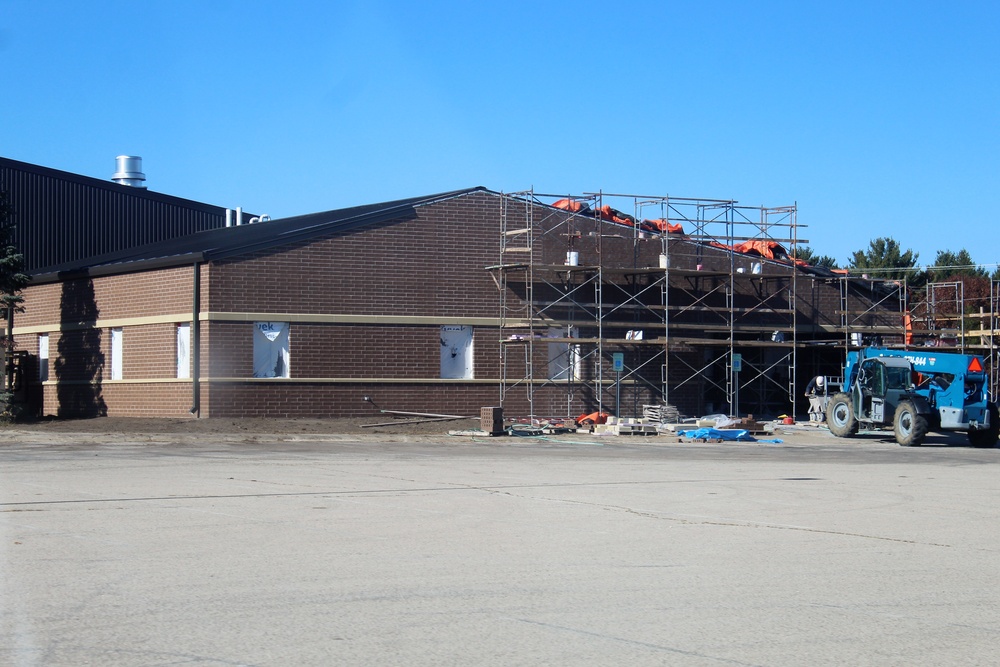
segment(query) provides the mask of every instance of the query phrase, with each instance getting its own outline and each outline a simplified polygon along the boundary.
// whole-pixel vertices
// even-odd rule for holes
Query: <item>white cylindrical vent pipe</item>
[[[145,188],[144,183],[146,179],[145,175],[142,171],[142,158],[137,156],[120,155],[116,157],[116,172],[112,175],[112,180],[120,184],[140,188]]]

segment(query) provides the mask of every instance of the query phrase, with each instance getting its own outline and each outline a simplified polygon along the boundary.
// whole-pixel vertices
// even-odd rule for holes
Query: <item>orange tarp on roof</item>
[[[636,218],[606,205],[596,209],[597,215],[603,220],[629,226],[636,226]],[[683,234],[684,230],[680,223],[670,223],[664,219],[657,219],[653,220],[643,220],[639,227],[645,231],[662,232],[673,234]],[[590,211],[589,205],[569,198],[556,200],[552,205],[552,207],[576,213],[582,213]]]
[[[603,220],[631,226],[635,226],[635,218],[606,205],[598,209],[598,213]]]
[[[645,220],[641,223],[643,228],[647,228],[651,231],[656,230],[656,231],[665,232],[673,234],[684,234],[683,227],[680,223],[670,223],[664,219],[655,219],[653,220]]]
[[[773,241],[751,240],[735,245],[733,250],[746,254],[756,254],[766,258],[780,260],[788,260],[787,251],[778,243]]]
[[[552,204],[553,207],[573,212],[580,212],[589,209],[587,205],[571,199],[560,199]]]

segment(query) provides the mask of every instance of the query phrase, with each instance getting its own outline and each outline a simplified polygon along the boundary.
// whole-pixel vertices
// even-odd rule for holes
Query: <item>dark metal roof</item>
[[[138,188],[0,157],[0,189],[8,192],[14,212],[15,241],[25,260],[25,269],[33,274],[43,267],[80,262],[87,258],[119,251],[205,230],[224,227],[226,216],[224,207],[214,206]]]
[[[379,223],[412,219],[417,207],[476,192],[491,192],[483,186],[437,194],[366,205],[205,231],[79,261],[45,267],[32,274],[33,283],[51,282],[74,275],[105,275],[172,266],[200,261],[211,261],[271,248],[332,233],[350,233]]]

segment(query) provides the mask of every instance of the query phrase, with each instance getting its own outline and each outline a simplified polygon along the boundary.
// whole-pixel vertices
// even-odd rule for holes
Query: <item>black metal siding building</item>
[[[26,271],[30,274],[43,269],[183,236],[196,232],[224,227],[226,223],[226,209],[129,186],[0,157],[0,191],[6,191],[15,213],[15,236],[19,249],[24,254]]]

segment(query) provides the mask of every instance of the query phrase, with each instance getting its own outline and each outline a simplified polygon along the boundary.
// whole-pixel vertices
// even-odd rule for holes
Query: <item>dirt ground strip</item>
[[[474,432],[480,428],[480,420],[474,419],[372,427],[366,425],[393,421],[385,416],[331,419],[278,418],[228,419],[217,418],[191,419],[104,417],[89,419],[45,419],[33,422],[0,425],[0,440],[21,441],[58,436],[78,435],[88,437],[102,436],[135,438],[157,436],[198,437],[210,436],[222,439],[255,441],[264,439],[276,441],[323,437],[361,439],[376,439],[383,442],[413,439],[435,439],[448,438],[451,431]],[[797,442],[833,437],[825,428],[802,424],[793,426],[778,426],[773,435],[757,436],[760,441],[780,439],[786,442]],[[672,434],[649,436],[621,436],[569,433],[550,437],[557,439],[574,439],[582,436],[639,443],[645,441],[651,444],[680,443],[680,438]],[[469,440],[475,436],[455,436],[455,438]]]

